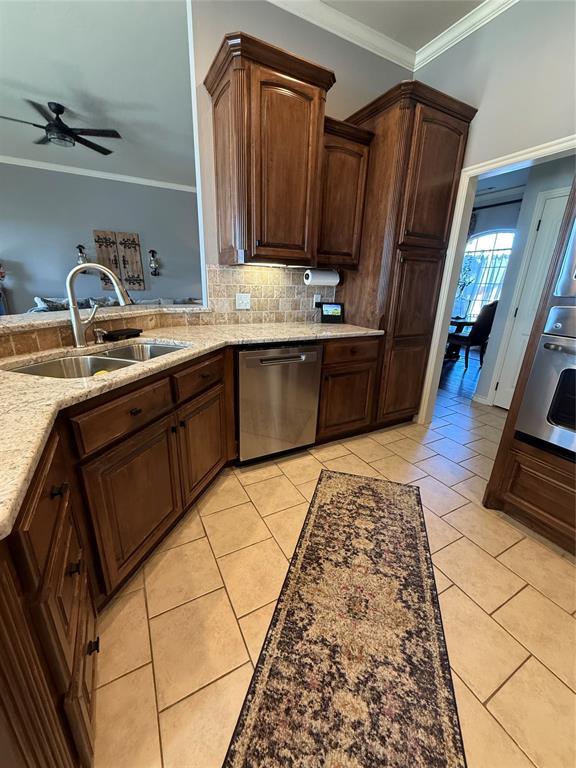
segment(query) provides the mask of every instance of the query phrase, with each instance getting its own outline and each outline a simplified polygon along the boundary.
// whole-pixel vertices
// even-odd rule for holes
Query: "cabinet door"
[[[383,370],[383,386],[381,390],[378,409],[378,422],[391,417],[408,417],[418,412],[429,349],[429,337],[412,339],[401,339],[393,341],[391,350],[385,360]]]
[[[343,137],[325,134],[324,139],[318,254],[318,264],[322,266],[335,266],[354,267],[358,264],[360,248],[369,147]]]
[[[335,365],[324,368],[322,375],[317,438],[322,438],[345,434],[369,426],[372,420],[374,386],[377,363],[366,363]]]
[[[170,416],[155,423],[109,450],[83,467],[82,471],[104,573],[107,591],[112,590],[141,560],[160,539],[163,533],[181,513],[181,501],[176,428],[174,418]]]
[[[399,239],[401,243],[446,249],[456,191],[462,164],[468,129],[468,124],[431,107],[419,103],[415,109],[414,125],[403,213]]]
[[[254,259],[262,261],[277,261],[282,263],[313,264],[316,255],[317,217],[324,106],[323,92],[318,88],[254,64],[252,68],[252,184]]]
[[[43,644],[50,661],[57,689],[63,694],[68,688],[72,674],[79,614],[81,583],[86,580],[86,568],[81,540],[71,504],[71,493],[68,487],[63,490],[61,510],[58,520],[56,533],[48,558],[44,579],[36,598],[32,603],[32,608]]]
[[[64,708],[78,752],[82,766],[88,768],[92,765],[93,745],[93,698],[95,679],[95,664],[100,641],[96,636],[96,619],[95,608],[85,578],[83,586],[78,637],[74,667],[74,673],[70,687],[64,699]]]
[[[432,334],[436,313],[437,302],[444,262],[444,252],[420,249],[413,249],[398,252],[393,292],[394,298],[394,312],[392,326],[393,337],[422,336]]]
[[[183,499],[185,508],[194,501],[205,486],[226,463],[226,425],[224,395],[224,385],[218,385],[203,395],[196,398],[178,411],[179,440]]]

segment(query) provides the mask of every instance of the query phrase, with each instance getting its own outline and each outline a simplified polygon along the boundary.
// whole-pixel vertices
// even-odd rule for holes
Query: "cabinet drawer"
[[[378,355],[379,343],[379,339],[371,339],[367,340],[359,339],[351,340],[348,339],[326,342],[324,346],[324,356],[323,360],[324,364],[340,363],[347,362],[362,362],[376,359]]]
[[[86,455],[147,424],[168,411],[172,406],[172,400],[169,380],[166,378],[144,387],[132,393],[113,400],[86,413],[71,418],[80,455]]]
[[[196,364],[174,375],[173,377],[177,402],[181,402],[190,398],[202,392],[213,385],[221,381],[224,377],[224,358],[222,354]]]
[[[49,554],[44,579],[36,599],[32,604],[43,646],[51,661],[51,665],[58,690],[63,693],[68,689],[72,673],[78,624],[81,588],[82,582],[86,580],[86,571],[81,540],[70,502],[70,489],[65,489],[63,497],[63,502],[52,547]]]
[[[99,648],[99,640],[96,636],[96,618],[94,606],[92,602],[86,578],[84,578],[81,593],[79,623],[72,681],[64,699],[64,709],[82,765],[86,768],[92,765],[93,745],[93,699],[96,659]]]
[[[10,538],[10,545],[18,565],[19,575],[27,592],[35,592],[40,585],[44,572],[53,537],[69,483],[69,470],[66,464],[66,458],[59,434],[53,431],[42,456],[22,509],[19,524]]]

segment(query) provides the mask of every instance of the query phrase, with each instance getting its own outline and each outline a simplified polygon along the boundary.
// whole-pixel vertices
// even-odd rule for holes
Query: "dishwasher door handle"
[[[260,358],[260,365],[264,366],[279,365],[289,364],[300,363],[306,362],[307,358],[306,354],[299,354],[299,355],[287,357],[265,358]]]

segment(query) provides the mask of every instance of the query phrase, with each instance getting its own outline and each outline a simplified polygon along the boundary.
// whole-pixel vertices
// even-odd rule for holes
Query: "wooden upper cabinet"
[[[420,103],[415,106],[414,123],[406,188],[406,194],[399,241],[408,245],[441,248],[447,248],[449,232],[456,192],[462,164],[468,131],[468,122],[458,119],[435,108]]]
[[[243,33],[234,33],[226,36],[204,81],[213,101],[214,142],[219,261],[223,264],[251,263],[316,264],[316,257],[325,93],[336,80],[332,72]]]
[[[254,245],[253,256],[263,260],[287,263],[312,264],[315,257],[315,242],[317,227],[318,174],[320,153],[320,132],[323,103],[319,89],[304,83],[294,83],[292,79],[259,66],[252,66],[252,130],[253,134],[252,177]]]
[[[324,140],[322,166],[319,234],[317,262],[319,266],[356,268],[359,260],[368,164],[369,145],[373,136],[371,132],[350,124],[327,117],[324,123]]]
[[[394,311],[391,330],[394,337],[430,336],[434,323],[437,299],[440,287],[444,263],[444,252],[430,249],[410,249],[397,252],[397,266],[394,274],[396,283],[391,294],[394,302]]]

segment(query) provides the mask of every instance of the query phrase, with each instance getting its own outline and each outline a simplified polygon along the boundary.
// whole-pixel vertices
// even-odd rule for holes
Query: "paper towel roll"
[[[304,272],[304,284],[307,286],[335,286],[339,284],[340,278],[338,272],[334,270],[309,269]]]

